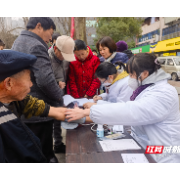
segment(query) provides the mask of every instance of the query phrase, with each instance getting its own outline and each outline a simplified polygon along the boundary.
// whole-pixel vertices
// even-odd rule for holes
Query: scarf
[[[116,78],[113,80],[112,84],[113,84],[117,81],[126,77],[129,75],[126,71],[121,72],[123,73],[118,74]]]
[[[114,58],[115,57],[117,52],[113,52],[111,56],[109,58],[105,59],[105,62],[111,62],[112,58],[113,60]]]
[[[130,101],[134,101],[139,94],[148,87],[154,83],[149,83],[151,84],[147,84],[139,86],[133,93],[131,97],[130,96]]]
[[[170,79],[171,76],[162,69],[161,68],[156,71],[158,72],[155,72],[142,81],[142,85],[137,88],[133,93],[133,94],[130,98],[131,101],[134,101],[137,96],[145,89],[151,85],[154,84],[159,81],[167,79]]]

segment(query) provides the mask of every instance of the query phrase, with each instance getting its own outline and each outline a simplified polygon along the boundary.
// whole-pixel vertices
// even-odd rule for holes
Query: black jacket
[[[46,162],[46,159],[41,150],[40,140],[36,137],[32,131],[13,113],[0,102],[0,163],[8,162],[11,163],[29,163]]]
[[[129,59],[133,56],[134,56],[134,55],[131,50],[126,50],[122,52],[127,55]]]

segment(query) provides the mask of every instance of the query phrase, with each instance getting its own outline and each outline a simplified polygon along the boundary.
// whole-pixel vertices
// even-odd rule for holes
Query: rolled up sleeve
[[[50,106],[42,100],[40,100],[37,98],[30,96],[32,95],[27,95],[25,99],[19,102],[19,103],[21,110],[22,114],[27,118],[31,118],[32,116],[36,116],[47,117],[49,113]]]

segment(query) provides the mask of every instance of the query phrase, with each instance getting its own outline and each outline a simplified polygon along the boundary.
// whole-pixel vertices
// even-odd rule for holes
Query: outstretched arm
[[[37,98],[30,96],[32,95],[27,95],[25,99],[19,102],[16,102],[16,106],[18,107],[20,113],[25,115],[26,118],[29,118],[33,116],[50,117],[52,117],[58,120],[60,120],[64,121],[65,117],[65,112],[66,108],[60,107],[54,107],[50,106],[42,100],[40,100]]]
[[[59,107],[50,107],[50,108],[49,112],[48,117],[51,117],[57,120],[59,120],[64,121],[65,119],[65,112],[67,108]]]

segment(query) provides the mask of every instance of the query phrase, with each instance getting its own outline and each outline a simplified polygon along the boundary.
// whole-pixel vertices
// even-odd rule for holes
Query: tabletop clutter
[[[132,139],[121,139],[127,136],[120,132],[113,131],[111,125],[107,132],[105,134],[104,130],[103,125],[98,124],[97,129],[97,137],[99,138],[99,142],[104,152],[114,151],[133,150],[138,150],[142,148]],[[131,153],[127,153],[125,154],[121,154],[124,163],[149,163],[149,162],[143,153],[137,153],[139,154]],[[106,134],[108,135],[105,135]]]
[[[117,132],[115,133],[111,132],[107,125],[103,125],[102,127],[104,130],[104,137],[99,138],[96,131],[99,125],[90,124],[86,124],[72,130],[67,130],[67,134],[66,145],[67,149],[66,154],[66,162],[69,163],[156,163],[153,159],[149,154],[145,154],[145,151],[140,144],[136,142],[131,135],[127,132],[128,126],[124,126],[124,132]]]
[[[124,133],[124,129],[123,125],[117,125],[111,126],[113,125],[107,125],[97,124],[97,130],[96,128],[96,130],[92,128],[96,125],[95,123],[92,123],[93,125],[90,130],[96,132],[96,135],[98,139],[99,143],[102,148],[104,152],[114,151],[133,150],[138,150],[142,148],[132,139],[122,139],[127,136]],[[135,153],[121,154],[124,163],[148,163],[148,161],[144,154],[143,153],[133,154]],[[93,99],[82,98],[80,99],[76,99],[69,95],[64,95],[63,97],[65,106],[71,108],[71,104],[73,103],[73,107],[75,102],[78,105],[76,106],[82,107],[84,103],[91,102],[93,102]],[[68,125],[71,126],[73,126],[72,128],[69,127],[69,129],[74,129],[74,124],[73,123]],[[77,126],[76,124],[76,126],[75,129]]]

